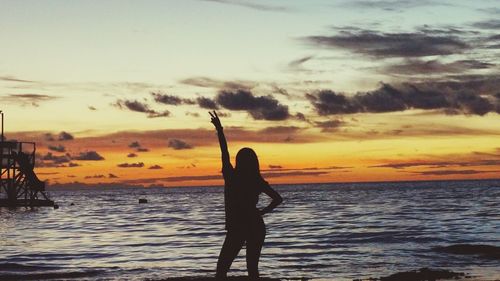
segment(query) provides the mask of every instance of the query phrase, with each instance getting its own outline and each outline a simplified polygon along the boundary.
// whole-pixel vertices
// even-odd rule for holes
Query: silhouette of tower
[[[33,206],[54,206],[54,202],[50,200],[45,192],[45,183],[39,180],[37,176],[34,172],[36,147],[36,143],[32,142],[6,141],[4,134],[4,113],[0,110],[1,120],[0,157],[0,207]]]

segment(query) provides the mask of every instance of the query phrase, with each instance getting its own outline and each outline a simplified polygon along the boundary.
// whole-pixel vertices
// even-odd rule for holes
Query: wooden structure
[[[45,191],[45,183],[38,178],[34,171],[35,162],[36,144],[32,142],[6,141],[4,136],[3,127],[4,114],[0,111],[2,122],[2,132],[0,142],[0,207],[35,206],[54,206],[54,202],[49,199]]]

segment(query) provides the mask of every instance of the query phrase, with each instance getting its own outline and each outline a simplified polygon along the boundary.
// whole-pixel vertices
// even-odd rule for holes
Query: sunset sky
[[[258,0],[82,1],[0,1],[0,110],[4,110],[6,139],[37,142],[36,173],[50,184],[167,186],[214,185],[222,183],[218,142],[208,114],[208,110],[218,110],[224,126],[232,159],[241,147],[253,147],[259,156],[262,172],[271,184],[290,183],[500,178],[500,1],[380,0]]]

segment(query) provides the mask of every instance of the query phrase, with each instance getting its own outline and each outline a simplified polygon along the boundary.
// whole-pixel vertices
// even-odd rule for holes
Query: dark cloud
[[[374,91],[358,93],[353,96],[349,96],[328,90],[322,90],[312,94],[305,94],[310,101],[319,115],[348,114],[366,112],[375,113],[401,111],[409,109],[440,109],[449,114],[464,114],[481,115],[498,110],[498,102],[493,99],[493,93],[486,92],[494,85],[500,85],[500,79],[493,79],[493,81],[488,81],[480,80],[464,82],[445,82],[409,84],[407,83],[396,86],[384,84]]]
[[[71,162],[72,157],[67,153],[64,155],[55,155],[50,152],[48,152],[48,153],[44,155],[36,154],[35,159],[35,166],[38,167],[58,168],[62,168],[66,167],[68,168],[80,166],[76,163]]]
[[[127,146],[131,148],[136,148],[141,147],[140,143],[137,141],[135,141],[131,143]]]
[[[278,101],[271,96],[263,96],[255,97],[250,91],[244,90],[231,91],[223,90],[219,92],[216,98],[217,102],[223,107],[230,110],[238,110],[247,111],[255,120],[271,120],[275,121],[288,119],[290,115],[288,110],[288,106],[280,104]]]
[[[128,147],[133,148],[138,152],[148,152],[149,150],[148,148],[142,147],[140,143],[138,141],[135,141],[131,142],[128,146]]]
[[[491,19],[489,20],[481,21],[473,23],[472,26],[477,28],[495,30],[500,29],[500,20],[498,19]]]
[[[62,145],[52,146],[54,145],[50,145],[49,144],[48,149],[56,152],[65,152],[66,150],[66,148]]]
[[[128,109],[132,111],[144,113],[146,113],[148,118],[166,117],[170,116],[170,111],[166,110],[159,112],[152,109],[150,109],[149,105],[143,103],[136,100],[130,101],[132,100],[118,100],[117,102],[112,105],[121,109]]]
[[[46,161],[50,161],[55,164],[67,163],[71,161],[71,157],[69,154],[63,155],[58,156],[53,154],[50,152],[49,152],[41,158],[41,160]]]
[[[1,98],[3,102],[7,102],[16,103],[22,105],[31,105],[36,107],[40,106],[41,101],[42,102],[54,100],[60,98],[56,96],[45,95],[39,94],[10,94],[5,96],[1,96]]]
[[[201,108],[209,109],[214,110],[219,108],[216,102],[213,100],[209,98],[203,97],[198,97],[196,100],[196,101]]]
[[[149,111],[147,117],[150,118],[168,117],[171,115],[170,111],[166,110],[159,112],[154,111],[150,112]]]
[[[439,74],[442,73],[462,73],[467,72],[471,70],[486,69],[493,68],[495,64],[484,62],[477,60],[461,60],[449,63],[443,63],[438,60],[432,60],[426,61],[415,59],[407,59],[404,63],[389,65],[383,67],[382,72],[384,73],[400,75],[427,75],[435,73]]]
[[[69,133],[68,133],[64,131],[63,131],[59,133],[58,138],[59,141],[64,141],[73,140],[74,138],[74,136]]]
[[[154,93],[151,93],[155,101],[161,103],[169,105],[173,105],[190,104],[195,104],[195,101],[188,99],[177,97],[178,96],[152,92]]]
[[[96,175],[88,176],[83,177],[86,179],[95,179],[104,178],[107,176],[100,174]]]
[[[309,99],[312,104],[316,110],[318,114],[322,115],[339,114],[343,114],[356,113],[361,111],[358,105],[353,103],[350,98],[342,94],[337,93],[330,90],[321,90],[313,94],[306,94],[306,98]]]
[[[105,159],[104,157],[99,154],[95,151],[85,151],[87,152],[82,152],[77,156],[72,157],[72,159],[76,160],[85,161],[100,161]]]
[[[139,162],[137,163],[122,163],[117,165],[117,167],[124,168],[140,168],[144,167],[144,163],[143,162]]]
[[[322,121],[318,121],[314,122],[315,126],[321,128],[322,133],[323,132],[332,132],[337,131],[340,127],[344,125],[345,123],[344,121],[337,119],[333,119],[335,120]]]
[[[283,167],[279,165],[269,165],[268,167],[271,169],[282,169]]]
[[[168,143],[168,147],[170,147],[174,149],[175,150],[192,149],[193,147],[193,146],[189,144],[182,140],[178,139],[169,139]]]
[[[346,49],[354,53],[382,58],[401,57],[408,58],[441,55],[459,54],[471,48],[471,47],[459,38],[451,35],[439,35],[427,34],[422,32],[404,33],[384,33],[368,30],[362,30],[358,31],[342,31],[335,35],[329,36],[311,36],[303,38],[308,42],[319,47]]]
[[[163,167],[158,165],[153,165],[148,168],[149,169],[163,169]]]
[[[120,178],[114,174],[110,173],[108,174],[108,178]]]
[[[300,121],[304,121],[307,122],[309,121],[303,113],[298,112],[295,114],[295,118]]]
[[[49,141],[55,141],[55,140],[54,136],[50,133],[45,133],[44,136],[44,140]]]
[[[127,157],[132,158],[139,156],[138,155],[134,153],[129,153],[127,156]]]
[[[176,96],[164,94],[156,93],[152,93],[153,96],[155,101],[166,104],[171,105],[178,105],[183,103],[183,100],[180,98]]]

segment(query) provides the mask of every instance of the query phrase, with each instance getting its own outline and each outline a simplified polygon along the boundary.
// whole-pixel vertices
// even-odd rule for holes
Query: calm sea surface
[[[262,275],[272,277],[305,277],[330,280],[348,280],[389,275],[398,271],[417,269],[423,267],[436,267],[468,272],[492,280],[500,278],[500,262],[476,257],[439,254],[432,251],[431,247],[462,243],[480,243],[500,246],[500,181],[451,181],[437,182],[290,185],[276,187],[285,201],[274,213],[264,216],[268,233],[261,258],[260,269]],[[223,189],[215,187],[194,188],[138,189],[52,191],[51,196],[60,204],[60,209],[45,208],[8,210],[0,207],[0,280],[12,274],[35,279],[60,279],[73,278],[91,280],[142,280],[146,278],[159,278],[189,276],[210,276],[214,274],[218,254],[224,238]],[[230,275],[245,275],[246,268],[243,250],[233,265]],[[148,198],[149,204],[138,204],[138,198]],[[262,196],[259,205],[263,205],[269,201]]]

